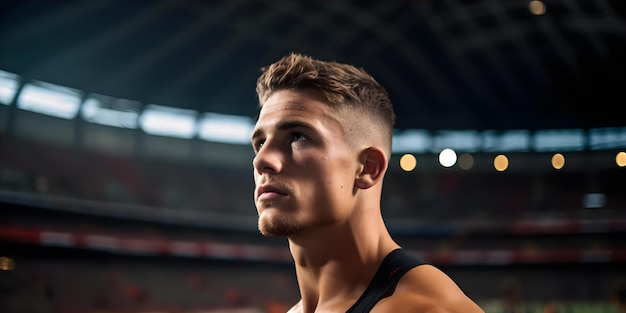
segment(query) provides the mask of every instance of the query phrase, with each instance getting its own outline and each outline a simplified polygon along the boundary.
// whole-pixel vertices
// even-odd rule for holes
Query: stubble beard
[[[284,237],[293,235],[299,232],[300,228],[297,222],[290,216],[286,216],[279,214],[278,215],[274,214],[273,216],[259,216],[258,223],[258,228],[261,234],[265,236]]]

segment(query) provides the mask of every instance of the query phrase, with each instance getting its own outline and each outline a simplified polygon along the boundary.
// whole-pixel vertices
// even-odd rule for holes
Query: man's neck
[[[298,282],[302,299],[302,312],[345,311],[355,302],[366,288],[386,255],[399,246],[391,238],[382,222],[375,225],[368,225],[369,230],[353,232],[351,227],[343,227],[336,229],[324,229],[315,234],[307,234],[305,240],[297,237],[289,238],[290,249],[295,263]]]

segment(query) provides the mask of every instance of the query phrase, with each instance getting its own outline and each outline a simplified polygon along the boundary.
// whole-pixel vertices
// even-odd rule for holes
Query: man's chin
[[[295,230],[287,230],[271,229],[263,228],[259,228],[261,234],[266,237],[288,237],[296,234],[298,232]]]
[[[282,216],[278,216],[273,214],[262,214],[259,218],[258,224],[258,228],[260,232],[263,236],[282,237],[289,236],[297,233],[301,229],[296,222],[291,218]],[[269,211],[264,213],[270,213]]]

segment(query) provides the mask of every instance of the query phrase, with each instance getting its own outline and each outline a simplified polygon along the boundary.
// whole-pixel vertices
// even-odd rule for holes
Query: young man
[[[323,61],[293,53],[262,69],[256,88],[261,109],[251,140],[256,155],[253,162],[256,187],[254,197],[259,217],[258,226],[261,233],[267,236],[287,236],[294,261],[301,299],[289,312],[461,312],[466,313],[483,312],[445,273],[407,253],[390,236],[382,217],[380,205],[383,180],[391,154],[391,139],[395,115],[386,91],[366,72],[350,65]]]

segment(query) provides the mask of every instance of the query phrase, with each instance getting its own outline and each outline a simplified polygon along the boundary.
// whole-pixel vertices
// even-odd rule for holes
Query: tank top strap
[[[346,313],[360,313],[369,312],[380,299],[388,296],[402,276],[407,272],[413,268],[427,263],[401,248],[399,248],[389,253],[384,259],[372,280],[364,292]]]

